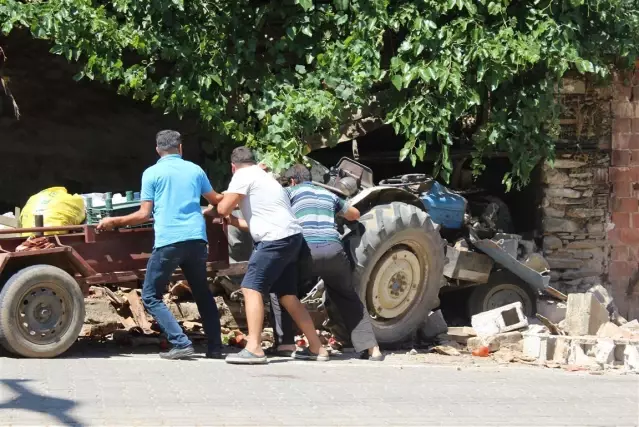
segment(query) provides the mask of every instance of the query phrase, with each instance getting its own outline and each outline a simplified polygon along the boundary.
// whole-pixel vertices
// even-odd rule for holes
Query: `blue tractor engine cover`
[[[449,190],[449,189],[435,181],[430,189],[420,195],[420,199],[425,206],[427,211],[435,223],[439,224],[443,227],[449,229],[461,229],[464,223],[464,217],[467,206],[467,200],[462,196]]]

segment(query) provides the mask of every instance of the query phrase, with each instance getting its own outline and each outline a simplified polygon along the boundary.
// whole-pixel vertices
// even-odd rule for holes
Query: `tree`
[[[196,112],[203,123],[231,144],[248,144],[264,155],[274,168],[281,168],[308,153],[307,138],[322,132],[331,144],[337,142],[339,125],[355,112],[367,108],[381,96],[383,117],[407,141],[399,156],[414,163],[423,159],[429,146],[437,147],[436,173],[447,179],[451,171],[450,148],[455,143],[472,142],[474,171],[482,172],[481,156],[495,150],[508,152],[513,168],[504,178],[506,185],[526,183],[533,167],[543,158],[553,158],[553,131],[558,120],[553,90],[567,70],[606,76],[620,58],[631,65],[639,48],[639,13],[632,0],[412,0],[288,0],[221,0],[199,1],[167,0],[62,0],[32,1],[0,0],[0,29],[5,35],[17,28],[27,28],[34,37],[51,41],[52,51],[84,66],[77,78],[95,79],[116,85],[119,92],[180,115]]]

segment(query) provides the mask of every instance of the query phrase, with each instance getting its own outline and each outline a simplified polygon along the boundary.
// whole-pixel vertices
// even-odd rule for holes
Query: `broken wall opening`
[[[181,120],[171,115],[166,115],[144,102],[138,102],[117,94],[114,88],[86,80],[74,81],[73,77],[78,71],[77,64],[70,64],[64,58],[49,53],[49,43],[32,39],[26,32],[13,31],[9,37],[0,37],[0,44],[8,57],[3,70],[20,109],[21,117],[17,121],[12,112],[0,113],[0,182],[4,183],[0,197],[0,213],[13,210],[15,206],[23,206],[31,195],[51,186],[64,186],[72,193],[139,191],[142,171],[157,161],[155,149],[155,134],[160,130],[170,128],[180,131],[184,138],[185,157],[201,164],[203,159],[201,144],[205,139],[193,120]]]

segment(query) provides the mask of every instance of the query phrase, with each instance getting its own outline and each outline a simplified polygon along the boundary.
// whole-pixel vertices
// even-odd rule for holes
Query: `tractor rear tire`
[[[348,237],[345,242],[354,263],[353,284],[371,316],[372,325],[377,341],[381,344],[397,344],[409,338],[423,322],[430,311],[439,305],[439,292],[442,284],[445,259],[444,247],[445,243],[440,236],[438,229],[425,211],[413,205],[401,202],[393,202],[389,204],[376,206],[362,216],[359,221],[361,226],[358,232]]]
[[[81,290],[74,278],[62,269],[49,265],[34,265],[18,271],[7,281],[0,292],[0,344],[7,350],[20,356],[32,358],[53,358],[63,353],[76,341],[83,325],[85,316],[84,298]]]

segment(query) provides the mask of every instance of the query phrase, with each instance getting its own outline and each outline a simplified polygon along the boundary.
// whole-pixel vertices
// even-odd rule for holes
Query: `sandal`
[[[226,363],[233,364],[252,365],[265,364],[269,363],[266,356],[259,356],[243,348],[239,353],[231,354],[227,355],[225,359]]]
[[[295,351],[292,355],[294,359],[298,360],[315,361],[325,362],[329,360],[329,356],[320,355],[315,353],[311,352],[309,348],[306,347],[301,350]]]

